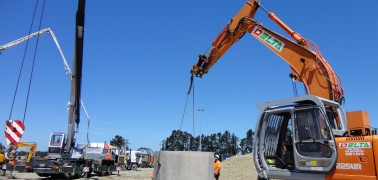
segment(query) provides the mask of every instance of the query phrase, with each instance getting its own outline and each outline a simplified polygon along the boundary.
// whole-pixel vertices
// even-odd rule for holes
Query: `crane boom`
[[[0,53],[5,50],[12,47],[17,45],[32,38],[37,37],[46,33],[51,35],[59,51],[62,58],[66,74],[71,79],[72,74],[62,50],[54,33],[51,28],[46,28],[39,31],[23,37],[8,43],[1,46],[0,47]]]
[[[69,77],[71,81],[72,79],[72,72],[68,64],[61,47],[60,47],[59,43],[55,34],[51,28],[46,28],[36,32],[32,33],[32,34],[25,36],[13,41],[8,43],[1,46],[0,47],[0,53],[1,53],[6,50],[23,42],[35,37],[37,37],[46,33],[51,35],[57,48],[58,48],[60,55],[61,55],[65,70],[67,77]],[[86,115],[89,124],[90,120],[90,117],[88,113],[82,100],[80,100],[81,106],[83,109]]]
[[[82,69],[83,61],[84,31],[85,9],[85,0],[79,0],[78,7],[76,14],[76,21],[75,42],[74,53],[73,68],[73,72],[71,84],[70,102],[69,106],[69,110],[68,127],[66,144],[65,148],[65,152],[71,155],[71,151],[75,144],[75,140],[74,136],[75,132],[75,128],[74,123],[76,123],[76,130],[80,122],[80,106],[79,106],[81,95],[81,91]]]
[[[209,71],[209,70],[232,45],[238,40],[243,37],[244,33],[249,33],[275,53],[290,65],[292,72],[292,77],[304,84],[309,94],[332,100],[341,103],[344,98],[344,91],[339,79],[328,63],[323,57],[314,43],[305,39],[300,35],[292,30],[272,13],[268,13],[269,17],[288,33],[296,42],[294,42],[275,32],[269,29],[253,19],[256,12],[259,7],[262,7],[258,0],[251,1],[248,1],[243,7],[231,20],[212,43],[211,51],[208,54],[200,55],[198,62],[191,68],[191,72],[197,76],[201,77]],[[314,51],[310,45],[314,46]]]

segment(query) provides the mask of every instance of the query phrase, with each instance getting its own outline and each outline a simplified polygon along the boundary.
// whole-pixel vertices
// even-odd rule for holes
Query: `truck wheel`
[[[136,171],[138,166],[136,165],[138,164],[134,164],[131,166],[131,170],[135,170]]]
[[[61,179],[72,179],[76,176],[74,174],[68,173],[62,173],[61,175]]]
[[[108,174],[106,172],[102,171],[103,172],[99,172],[95,173],[97,174],[97,176],[103,177],[101,176],[106,176]]]
[[[55,179],[62,179],[60,175],[58,174],[52,174],[51,173],[50,178]]]
[[[258,180],[268,180],[270,179],[262,178],[258,176],[257,179]]]
[[[79,178],[85,178],[86,177],[86,173],[82,173],[78,174]],[[89,171],[87,177],[90,178],[91,176],[91,172],[92,174],[91,170],[90,173]]]
[[[42,173],[35,173],[40,177],[48,177],[49,175],[50,174]]]

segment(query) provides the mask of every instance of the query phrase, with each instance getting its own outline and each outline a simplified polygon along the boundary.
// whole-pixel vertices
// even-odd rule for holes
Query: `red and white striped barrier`
[[[24,132],[25,127],[23,123],[19,120],[7,120],[6,123],[5,133],[6,141],[8,146],[12,144],[15,145],[17,145],[21,138]]]

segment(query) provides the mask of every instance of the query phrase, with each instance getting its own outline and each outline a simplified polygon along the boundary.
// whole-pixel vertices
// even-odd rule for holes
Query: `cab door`
[[[64,144],[65,134],[63,133],[52,133],[50,137],[50,140],[48,148],[48,155],[50,159],[53,159],[60,158],[62,153],[63,153],[64,148]]]
[[[301,171],[322,172],[328,172],[332,170],[335,166],[337,158],[337,152],[334,138],[332,134],[328,123],[326,117],[325,113],[319,107],[316,106],[295,108],[293,112],[293,124],[294,128],[293,133],[293,143],[295,163],[295,168]]]

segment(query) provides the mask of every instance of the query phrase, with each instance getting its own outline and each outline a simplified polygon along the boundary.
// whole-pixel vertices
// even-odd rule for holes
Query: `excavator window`
[[[328,109],[327,107],[326,111],[327,117],[329,121],[330,125],[332,129],[341,129],[337,127],[337,124],[335,116],[333,111],[331,110],[333,109]]]
[[[278,162],[283,161],[281,162],[285,165],[281,168],[293,169],[294,160],[293,149],[292,129],[292,121],[290,115],[290,114],[287,115],[283,123],[283,129],[281,130],[280,137],[282,139],[280,142],[280,147],[279,158]]]
[[[331,157],[332,153],[331,149],[329,148],[328,143],[332,138],[328,127],[326,122],[326,118],[322,115],[320,109],[316,108],[309,108],[311,109],[296,110],[295,115],[296,142],[296,146],[299,154],[308,157],[313,157],[317,158],[324,157]]]
[[[265,157],[272,166],[273,164],[276,168],[287,169],[292,169],[294,162],[293,150],[292,129],[292,124],[291,115],[290,111],[281,111],[279,112],[274,112],[266,114],[267,129],[268,133],[266,133],[265,141],[266,149],[265,153]]]
[[[267,114],[266,119],[267,128],[267,132],[265,138],[266,151],[264,153],[266,158],[269,159],[275,159],[277,155],[280,151],[280,148],[279,143],[280,141],[279,136],[280,138],[281,125],[285,117],[285,115],[281,113],[274,113],[270,114]]]
[[[362,136],[363,135],[362,130],[363,129],[352,129],[354,130],[350,130],[350,135],[353,136]]]

